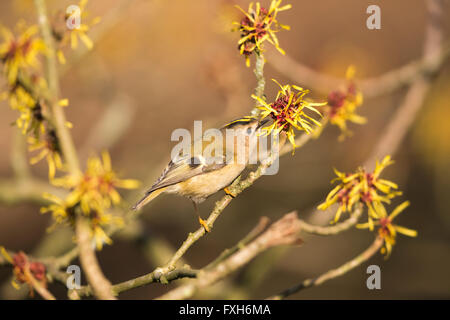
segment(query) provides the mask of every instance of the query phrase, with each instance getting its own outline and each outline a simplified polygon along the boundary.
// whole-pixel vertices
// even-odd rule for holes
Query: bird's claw
[[[236,194],[232,193],[228,188],[227,186],[226,188],[224,188],[225,193],[233,198],[237,197],[236,196]]]
[[[206,221],[204,220],[200,217],[198,217],[199,222],[202,227],[203,225],[203,227],[208,234],[210,231],[210,229]]]

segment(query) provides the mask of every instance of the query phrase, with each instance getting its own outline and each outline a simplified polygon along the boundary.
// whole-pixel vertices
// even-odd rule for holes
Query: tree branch
[[[334,235],[338,234],[344,231],[348,230],[356,224],[361,216],[363,211],[364,210],[360,207],[353,211],[348,219],[340,223],[338,223],[332,226],[318,226],[309,224],[302,220],[299,220],[300,225],[302,231],[312,234],[325,236]]]
[[[283,291],[277,295],[267,298],[273,300],[280,300],[285,298],[306,288],[320,285],[329,280],[336,278],[345,274],[368,260],[380,250],[384,242],[383,238],[377,237],[373,243],[366,250],[356,257],[339,267],[331,270],[323,274],[318,277],[313,279],[309,279],[305,280],[301,283],[288,289]]]
[[[413,79],[411,84],[401,105],[397,110],[393,118],[382,135],[371,154],[363,165],[367,168],[373,168],[376,159],[380,159],[385,155],[392,154],[397,150],[408,131],[424,104],[425,99],[431,87],[431,78],[430,74],[420,74]],[[427,5],[429,13],[429,20],[426,31],[423,55],[422,61],[436,70],[439,70],[444,60],[443,58],[437,59],[436,57],[448,56],[450,52],[449,47],[444,51],[442,47],[442,29],[443,19],[442,0],[427,0]]]
[[[437,73],[450,55],[450,46],[441,52],[437,52],[430,56],[430,60],[426,60],[420,59],[409,63],[397,69],[385,73],[379,76],[359,80],[358,85],[365,97],[371,98],[388,94],[400,89],[411,84],[416,79],[424,75],[431,76]],[[281,56],[269,50],[266,55],[268,56],[268,62],[279,72],[294,81],[315,91],[327,93],[340,87],[345,84],[345,79],[338,78],[318,72],[294,60],[288,56]]]
[[[266,229],[270,223],[270,219],[264,216],[260,218],[260,220],[256,227],[249,232],[245,237],[234,246],[232,248],[226,249],[213,261],[203,269],[210,269],[216,267],[219,263],[223,261],[238,251],[243,248],[252,241]]]
[[[72,138],[66,124],[66,118],[63,110],[57,103],[59,95],[59,83],[54,41],[48,18],[46,6],[44,0],[35,0],[35,5],[37,10],[39,23],[44,41],[49,51],[46,57],[47,79],[49,87],[50,100],[48,102],[51,108],[57,135],[65,161],[67,162],[68,168],[72,175],[76,175],[80,172],[80,168],[78,158]],[[91,245],[90,237],[91,231],[86,219],[80,215],[76,219],[75,225],[77,240],[80,251],[80,259],[88,280],[94,289],[99,298],[108,299],[114,299],[111,293],[111,289],[109,281],[105,278],[98,264],[94,250]]]
[[[53,119],[61,149],[70,171],[74,174],[78,173],[79,169],[78,159],[72,138],[68,129],[66,126],[66,119],[63,109],[58,105],[59,93],[59,80],[55,50],[54,41],[50,25],[48,19],[45,0],[35,0],[35,5],[37,10],[39,23],[44,41],[49,52],[46,56],[46,65],[47,79],[49,90],[49,99],[48,103],[52,112]]]
[[[112,293],[111,284],[104,276],[100,268],[94,251],[92,248],[92,243],[90,235],[91,230],[88,221],[83,217],[79,216],[76,221],[76,234],[79,250],[80,260],[89,283],[92,287],[95,294],[99,299],[112,300],[116,299]]]
[[[35,179],[28,179],[23,180],[19,179],[4,179],[0,180],[0,202],[5,203],[11,205],[27,201],[31,201],[39,203],[48,203],[42,196],[43,192],[49,192],[56,195],[65,195],[65,192],[59,189],[48,184],[47,182]]]
[[[34,277],[29,270],[26,269],[24,272],[25,275],[29,280],[33,288],[38,292],[41,297],[47,300],[56,300],[56,298],[49,292],[47,288],[46,288],[37,281]]]
[[[198,275],[198,270],[194,270],[188,267],[182,267],[169,272],[164,277],[156,278],[154,273],[147,274],[112,286],[112,291],[114,295],[118,295],[122,292],[135,288],[141,287],[151,283],[160,282],[166,284],[175,280],[186,278],[194,278]],[[92,294],[92,290],[90,286],[86,286],[82,288],[71,292],[70,291],[69,296],[73,299],[78,299],[83,296],[88,296]]]
[[[257,85],[255,89],[255,95],[260,98],[264,100],[265,81],[264,74],[264,68],[265,60],[264,56],[262,52],[258,52],[257,54],[256,52],[256,59],[254,73],[257,81]],[[258,111],[260,110],[255,107],[250,113],[254,116],[258,116],[260,112]],[[256,106],[260,105],[258,101],[255,102]]]
[[[196,279],[185,285],[179,287],[157,298],[157,299],[170,300],[186,299],[192,297],[198,289],[208,287],[245,265],[256,256],[260,253],[272,247],[282,245],[297,245],[303,243],[298,235],[300,227],[296,212],[292,212],[282,217],[281,219],[274,223],[264,232],[253,241],[243,248],[215,266],[214,268],[201,270],[198,274]]]
[[[199,271],[197,270],[193,270],[189,267],[185,266],[185,267],[175,269],[169,272],[165,275],[159,275],[155,272],[154,272],[120,283],[112,286],[112,292],[116,295],[124,291],[143,286],[155,282],[168,283],[175,280],[183,278],[195,278]],[[269,223],[269,219],[266,217],[262,217],[256,227],[234,247],[226,250],[215,260],[202,269],[210,269],[214,267],[219,263],[227,258],[242,248],[250,242],[263,231],[264,231]],[[89,285],[68,294],[73,298],[79,298],[83,296],[91,295],[92,291]]]

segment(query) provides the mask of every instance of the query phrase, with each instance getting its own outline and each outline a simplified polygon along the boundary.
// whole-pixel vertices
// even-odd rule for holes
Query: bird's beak
[[[257,127],[255,128],[258,129],[265,125],[269,120],[270,119],[266,119],[262,120],[259,122]]]

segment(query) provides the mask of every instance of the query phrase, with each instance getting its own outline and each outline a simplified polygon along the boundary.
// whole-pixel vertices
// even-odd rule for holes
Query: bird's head
[[[222,129],[232,129],[238,131],[238,130],[249,136],[253,135],[265,124],[270,120],[262,120],[260,121],[256,118],[247,116],[245,117],[236,119],[223,126]]]

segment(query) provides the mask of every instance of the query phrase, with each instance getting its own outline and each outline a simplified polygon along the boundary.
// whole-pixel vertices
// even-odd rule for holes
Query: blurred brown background
[[[93,130],[108,110],[118,109],[119,119],[109,121],[112,133],[124,126],[124,132],[110,148],[114,167],[125,177],[141,179],[148,186],[164,167],[174,143],[169,140],[174,128],[191,128],[194,120],[204,120],[207,127],[218,126],[233,118],[247,114],[253,105],[250,95],[255,85],[252,69],[246,67],[236,48],[238,33],[230,33],[228,22],[235,12],[231,5],[237,3],[246,9],[247,1],[176,0],[166,1],[134,0],[120,9],[113,27],[102,33],[93,50],[74,63],[68,51],[67,56],[70,67],[61,79],[62,95],[71,101],[66,115],[74,123],[73,136],[84,160],[97,149],[98,144]],[[450,104],[450,65],[448,62],[439,74],[422,110],[401,148],[394,157],[396,164],[384,171],[384,177],[397,182],[413,205],[397,219],[399,224],[418,230],[418,238],[399,237],[391,257],[386,261],[379,254],[368,263],[344,276],[291,296],[296,299],[383,299],[450,298],[450,198],[447,194],[450,186]],[[330,216],[311,217],[307,214],[329,193],[333,167],[347,171],[353,170],[365,160],[405,93],[401,90],[391,95],[365,101],[359,112],[368,118],[366,126],[350,125],[355,135],[341,143],[337,141],[338,129],[328,127],[320,139],[281,159],[281,168],[277,175],[264,177],[232,202],[216,223],[213,232],[196,243],[184,257],[194,268],[200,267],[237,242],[265,215],[274,220],[296,208],[301,218],[323,223]],[[291,26],[291,31],[279,32],[280,45],[290,56],[315,69],[336,76],[343,76],[348,65],[355,64],[359,78],[375,76],[421,57],[426,19],[425,3],[421,0],[376,1],[381,8],[383,29],[372,31],[366,28],[366,9],[374,1],[358,0],[291,1],[293,9],[279,14],[279,21]],[[246,297],[264,298],[309,277],[315,276],[340,265],[359,253],[371,243],[373,235],[361,230],[353,230],[332,238],[307,237],[303,247],[271,250],[232,277],[239,288],[246,288]],[[142,218],[145,224],[145,234],[162,238],[175,247],[179,246],[189,232],[198,228],[189,200],[165,195],[145,208]],[[39,205],[30,203],[10,206],[0,203],[0,244],[10,249],[33,252],[51,222],[50,216],[39,214]],[[118,239],[98,253],[105,275],[114,283],[152,271],[155,265],[146,258],[139,243]],[[12,177],[10,154],[15,128],[10,125],[18,115],[4,102],[0,102],[0,174],[2,178]],[[36,22],[33,1],[17,0],[0,2],[0,23],[11,28],[20,17],[31,23]],[[166,287],[155,284],[123,293],[120,298],[148,299],[164,292]],[[92,17],[109,15],[122,1],[91,0],[87,5]],[[381,290],[368,290],[366,269],[369,264],[381,265]],[[276,86],[269,79],[276,78],[282,83],[292,82],[266,65],[267,97],[276,94]],[[212,197],[200,207],[203,217],[207,215],[222,194]],[[49,1],[50,13],[74,3],[74,1]],[[0,287],[0,298],[16,297],[8,282]],[[33,173],[46,180],[47,166],[43,163],[33,167]],[[0,282],[6,282],[11,274],[10,268],[0,268]],[[65,297],[63,285],[55,284],[50,288],[60,297]],[[446,18],[450,13],[450,2],[445,0]],[[447,17],[444,22],[447,36],[450,26]],[[239,296],[225,291],[227,297]],[[324,99],[324,95],[312,95]]]

